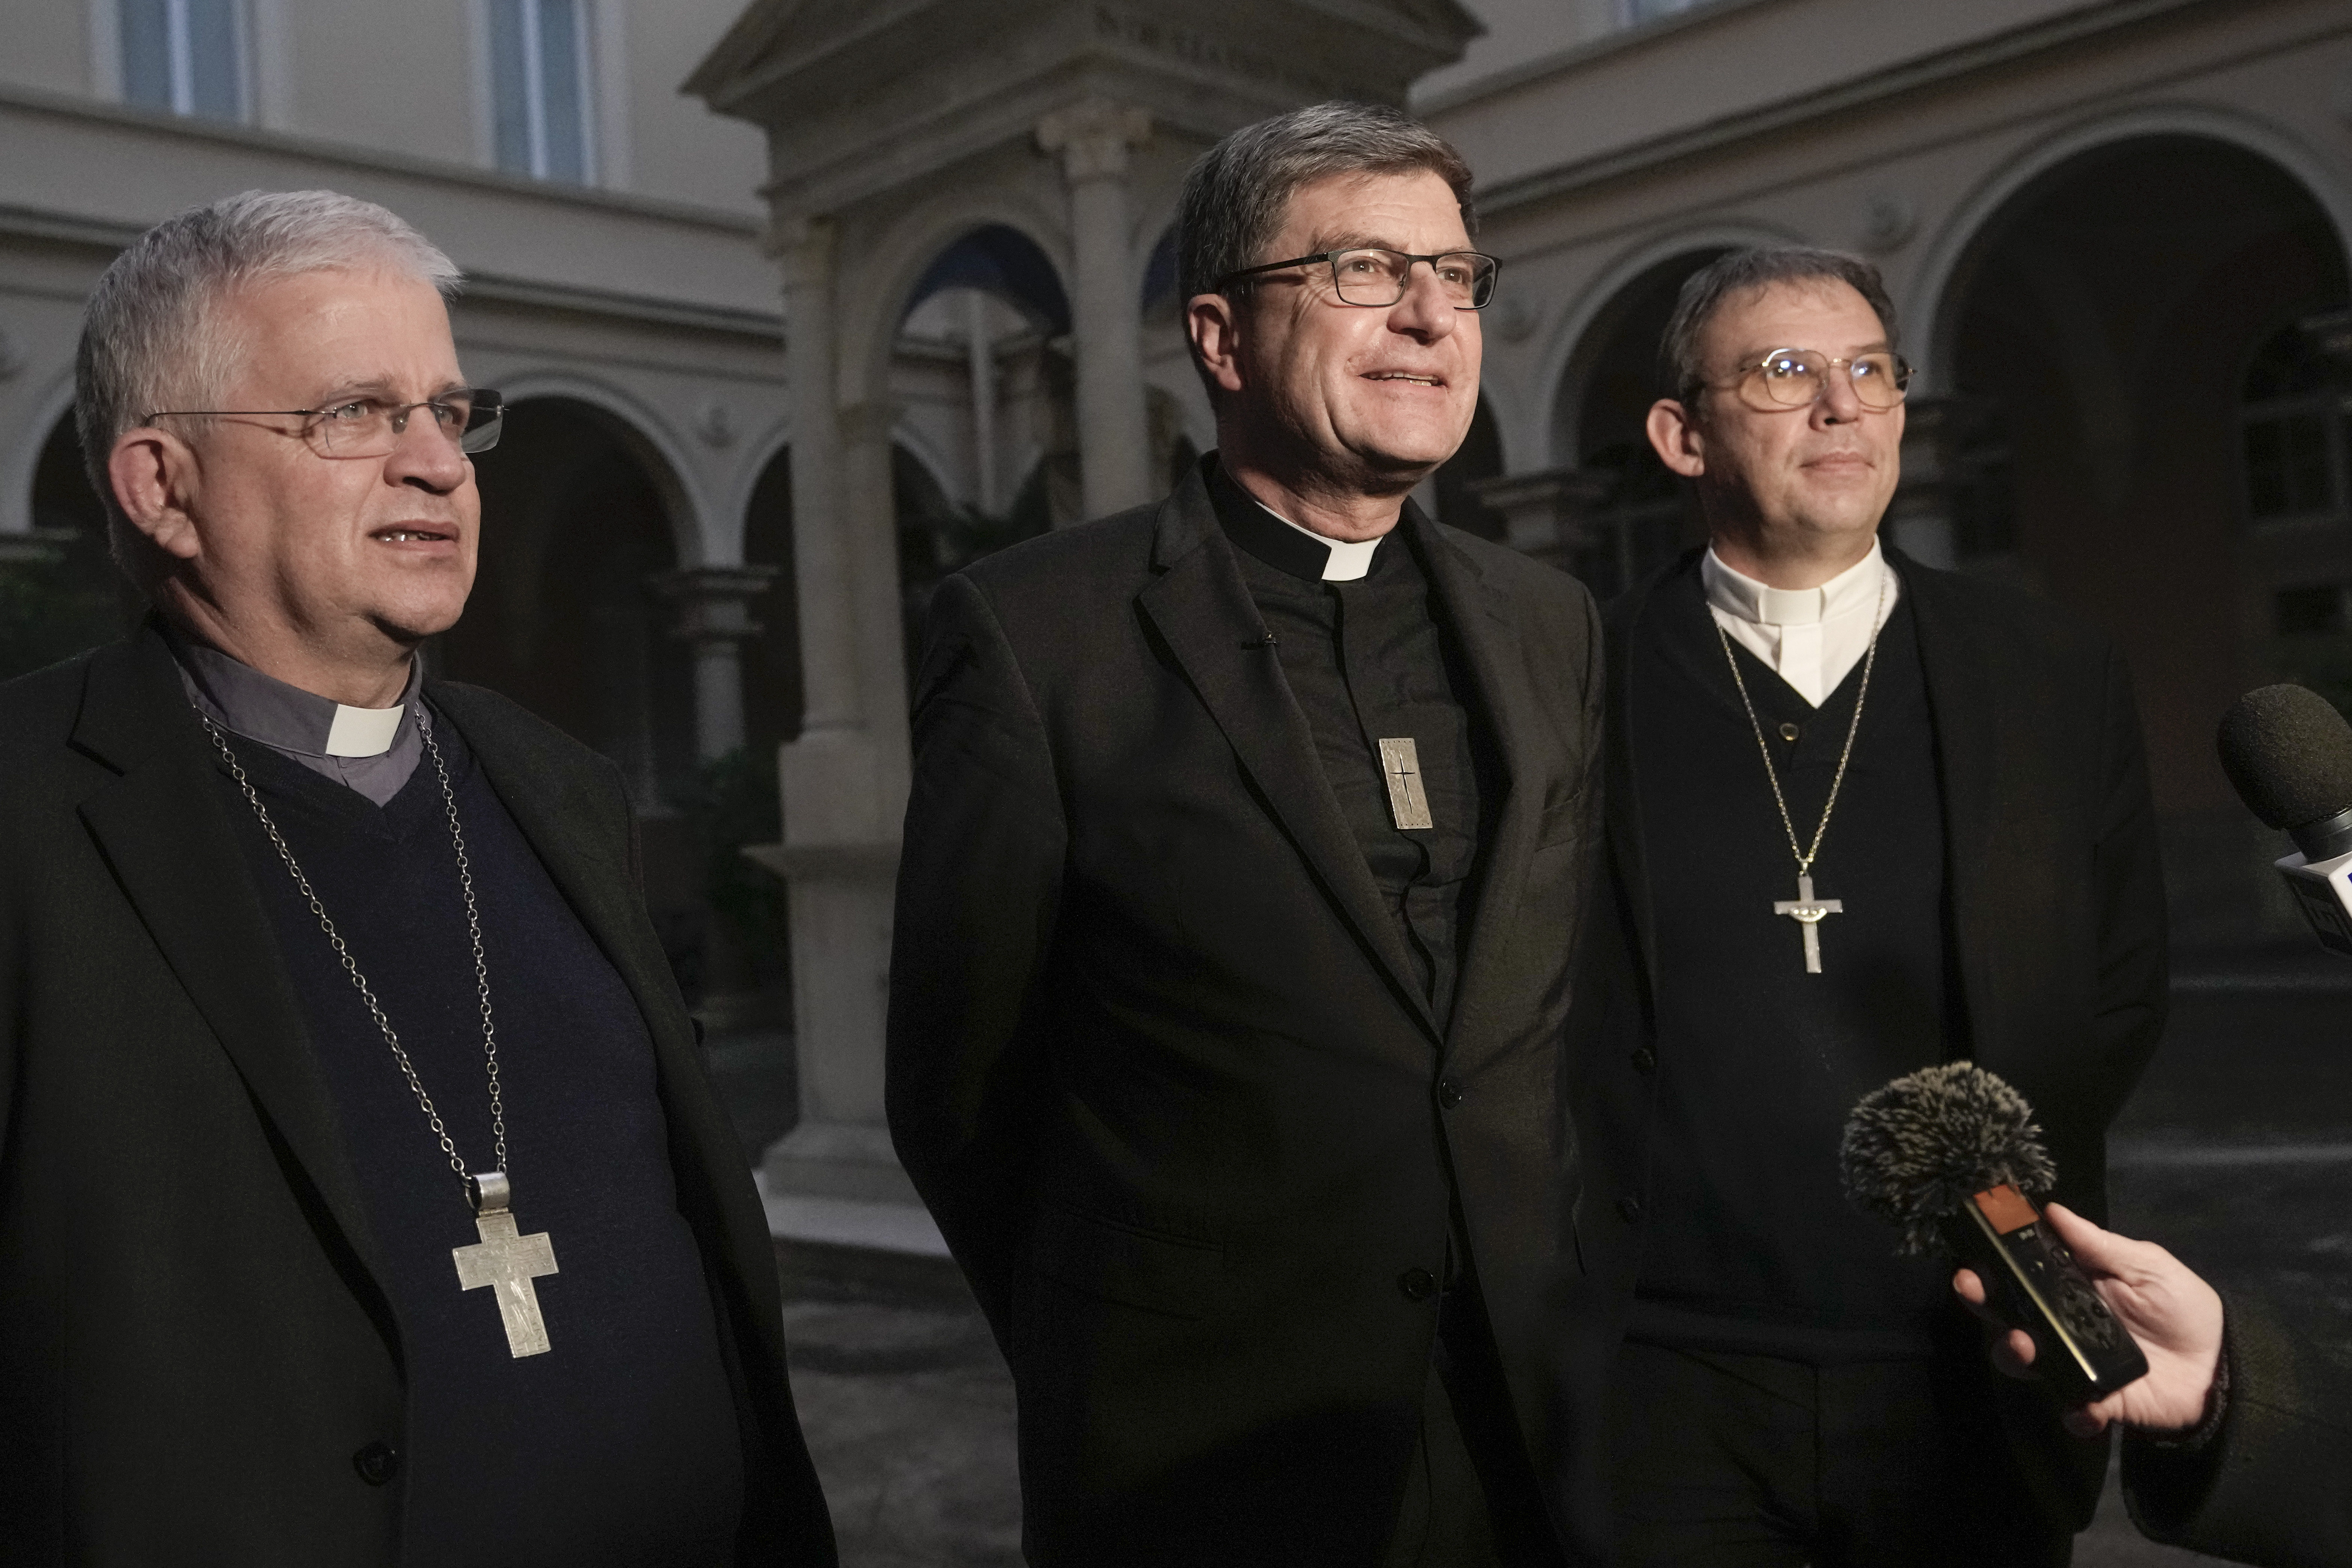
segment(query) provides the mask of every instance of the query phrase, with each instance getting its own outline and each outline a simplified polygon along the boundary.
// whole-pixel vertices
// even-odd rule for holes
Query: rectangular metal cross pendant
[[[559,1273],[548,1233],[520,1236],[517,1221],[509,1210],[509,1189],[503,1174],[470,1178],[477,1184],[478,1244],[451,1249],[462,1290],[490,1287],[514,1359],[544,1353],[551,1348],[532,1279]]]
[[[1410,738],[1381,738],[1378,742],[1395,827],[1404,830],[1433,828],[1433,823],[1418,765],[1416,740]]]
[[[1776,901],[1773,907],[1775,915],[1795,918],[1802,926],[1806,973],[1822,973],[1818,930],[1819,923],[1826,915],[1844,912],[1841,900],[1816,900],[1813,882],[1809,874],[1798,877],[1798,899]]]

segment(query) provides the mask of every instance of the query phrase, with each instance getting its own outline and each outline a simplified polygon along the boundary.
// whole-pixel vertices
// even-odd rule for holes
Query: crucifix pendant
[[[1429,829],[1434,826],[1418,765],[1417,746],[1414,737],[1379,739],[1378,745],[1390,797],[1394,826],[1401,830]]]
[[[1776,901],[1772,909],[1776,916],[1787,916],[1797,920],[1802,927],[1805,969],[1808,973],[1822,973],[1818,928],[1820,922],[1826,915],[1844,912],[1841,900],[1816,900],[1812,880],[1809,874],[1801,874],[1798,879],[1798,899]]]
[[[503,1172],[467,1177],[468,1194],[476,1207],[478,1244],[451,1249],[462,1290],[490,1287],[514,1359],[544,1353],[551,1348],[532,1279],[559,1272],[548,1233],[520,1236],[518,1223],[509,1211],[511,1187]]]

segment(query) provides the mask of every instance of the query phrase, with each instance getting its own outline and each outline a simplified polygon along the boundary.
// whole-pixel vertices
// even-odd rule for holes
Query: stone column
[[[1059,156],[1070,195],[1077,401],[1084,510],[1087,517],[1102,516],[1154,499],[1139,340],[1139,308],[1129,236],[1128,151],[1150,136],[1150,120],[1143,110],[1090,99],[1044,117],[1036,130],[1040,148]]]
[[[891,1150],[883,1107],[883,1060],[893,891],[909,767],[887,423],[877,444],[872,410],[841,408],[835,324],[840,309],[832,226],[821,218],[779,226],[774,237],[783,273],[792,431],[795,574],[805,696],[802,734],[779,749],[783,841],[744,851],[787,879],[801,1121],[764,1155],[761,1173],[773,1231],[796,1239],[936,1254],[945,1251]]]
[[[707,763],[741,748],[746,738],[740,646],[765,629],[750,616],[750,601],[767,590],[779,572],[776,567],[749,566],[688,568],[657,575],[652,581],[656,593],[677,608],[678,622],[674,634],[691,646],[695,658],[696,746],[698,758]]]

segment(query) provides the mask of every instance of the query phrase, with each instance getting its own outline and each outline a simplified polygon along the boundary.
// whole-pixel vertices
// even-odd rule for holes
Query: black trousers
[[[1620,1568],[2066,1568],[2074,1537],[2037,1510],[1980,1379],[1985,1374],[1955,1357],[1820,1365],[1771,1356],[1695,1351],[1628,1342],[1617,1361],[1608,1415]]]
[[[1466,1280],[1446,1292],[1422,1406],[1422,1429],[1395,1530],[1381,1568],[1565,1568],[1528,1460],[1474,1279]]]

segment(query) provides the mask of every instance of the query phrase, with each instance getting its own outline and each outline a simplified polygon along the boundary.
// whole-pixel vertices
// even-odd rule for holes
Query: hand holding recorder
[[[2224,1316],[2221,1300],[2213,1288],[2162,1247],[2112,1233],[2055,1203],[2042,1209],[2046,1223],[2071,1252],[2109,1309],[2141,1348],[2150,1371],[2110,1394],[2064,1413],[2065,1424],[2079,1436],[2095,1436],[2112,1423],[2151,1433],[2179,1432],[2198,1426],[2207,1413],[2221,1354]],[[2003,1324],[1988,1305],[1984,1283],[1972,1269],[1956,1272],[1953,1288],[1977,1316],[2001,1331],[1990,1342],[1994,1366],[2013,1377],[2034,1378],[2035,1347],[2031,1335]]]

